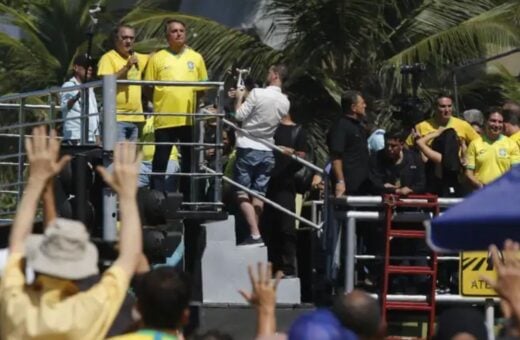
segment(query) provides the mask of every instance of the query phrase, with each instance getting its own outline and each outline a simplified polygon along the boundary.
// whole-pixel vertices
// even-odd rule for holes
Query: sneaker
[[[261,247],[265,245],[263,240],[261,237],[257,239],[255,239],[250,236],[237,246],[252,247]]]

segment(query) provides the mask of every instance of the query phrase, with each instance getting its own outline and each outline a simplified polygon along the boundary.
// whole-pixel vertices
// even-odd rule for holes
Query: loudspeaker
[[[103,164],[103,151],[99,146],[91,145],[72,146],[68,145],[62,145],[61,150],[61,155],[71,155],[73,160],[63,169],[57,177],[54,183],[56,205],[59,216],[75,219],[83,222],[90,232],[93,237],[102,237],[102,228],[103,208],[102,189],[104,184],[102,178],[95,171],[96,166]]]

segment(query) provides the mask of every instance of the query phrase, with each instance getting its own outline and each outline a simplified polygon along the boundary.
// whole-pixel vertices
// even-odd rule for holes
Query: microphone
[[[133,49],[130,49],[129,52],[130,56],[134,56],[135,52]],[[137,70],[139,71],[139,66],[137,61],[134,65]]]

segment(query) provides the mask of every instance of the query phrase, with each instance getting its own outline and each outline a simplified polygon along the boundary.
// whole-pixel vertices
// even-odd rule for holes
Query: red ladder
[[[418,226],[418,222],[422,222],[421,220],[409,221],[407,222],[415,222],[415,229],[406,229],[398,226],[399,222],[394,221],[397,208],[420,208],[424,212],[431,213],[435,216],[439,214],[440,209],[438,203],[437,196],[429,195],[411,195],[404,197],[393,195],[385,195],[384,200],[385,206],[386,236],[383,291],[381,299],[383,319],[386,323],[388,310],[415,311],[428,312],[428,338],[433,337],[435,317],[435,300],[437,273],[437,257],[436,253],[432,251],[430,255],[429,265],[423,266],[412,266],[390,265],[391,244],[390,240],[399,238],[406,239],[425,239],[426,234],[422,223]],[[390,280],[390,276],[395,274],[402,275],[421,275],[428,276],[431,281],[431,289],[426,297],[426,301],[421,302],[411,301],[388,301],[388,292]]]

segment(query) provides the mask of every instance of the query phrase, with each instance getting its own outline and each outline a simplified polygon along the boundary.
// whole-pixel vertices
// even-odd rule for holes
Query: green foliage
[[[0,12],[3,16],[3,21],[19,28],[21,32],[21,39],[16,39],[4,33],[0,33],[0,48],[2,56],[0,68],[8,72],[0,72],[0,93],[23,92],[61,84],[65,79],[70,68],[73,57],[78,54],[86,52],[86,34],[90,21],[88,10],[89,6],[97,1],[89,0],[79,0],[75,1],[61,0],[26,1],[24,11],[20,11],[18,7],[12,7],[0,2]],[[105,39],[104,34],[96,34],[94,41],[94,48],[98,50],[101,42]]]
[[[263,81],[268,65],[283,60],[291,69],[291,81],[286,84],[292,103],[292,112],[297,121],[304,123],[325,157],[324,134],[334,117],[341,113],[338,103],[341,93],[347,89],[360,89],[369,101],[369,108],[377,123],[384,126],[392,125],[395,100],[405,82],[399,71],[402,64],[423,63],[428,67],[418,94],[428,102],[438,91],[451,88],[451,68],[476,59],[505,51],[520,45],[520,2],[513,0],[268,0],[264,9],[266,18],[273,20],[269,38],[280,39],[283,43],[280,49],[274,49],[263,42],[257,36],[226,27],[208,19],[175,12],[179,7],[181,1],[155,0],[139,0],[131,12],[104,17],[103,21],[112,25],[115,17],[136,27],[138,35],[137,51],[150,52],[166,46],[163,23],[167,18],[175,17],[188,23],[188,43],[204,56],[212,79],[230,80],[228,71],[237,67],[252,67],[252,77]],[[0,89],[0,93],[27,91],[60,84],[64,79],[74,55],[86,49],[85,36],[89,23],[88,8],[95,0],[41,0],[35,1],[13,0],[0,0],[0,14],[4,14],[3,21],[20,27],[23,39],[17,40],[0,33]],[[472,76],[461,79],[461,93],[467,93],[471,104],[487,85],[474,80],[485,76],[481,69]],[[516,79],[495,76],[491,91],[508,98],[516,98]],[[101,27],[94,39],[95,56],[99,56],[104,49],[102,42],[107,40],[108,27]]]

